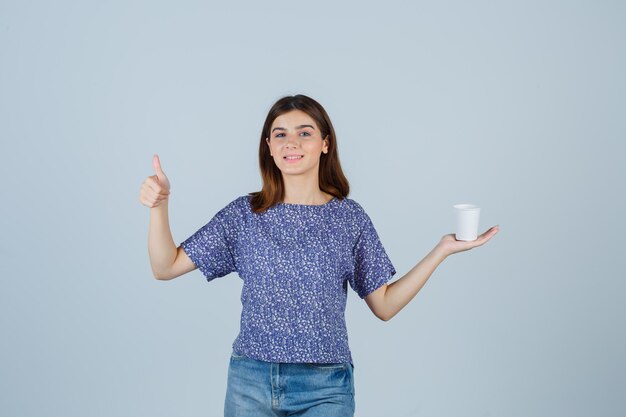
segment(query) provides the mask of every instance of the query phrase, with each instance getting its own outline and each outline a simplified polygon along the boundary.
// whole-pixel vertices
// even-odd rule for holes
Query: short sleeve
[[[185,252],[206,278],[208,282],[215,278],[222,277],[232,272],[236,271],[234,259],[232,253],[226,233],[226,228],[224,222],[223,211],[218,213],[204,226],[198,230],[181,244],[181,246]]]
[[[351,286],[362,299],[389,281],[396,272],[395,268],[388,257],[371,220],[364,211],[365,221],[358,239],[353,251],[354,257],[354,272],[349,281]]]

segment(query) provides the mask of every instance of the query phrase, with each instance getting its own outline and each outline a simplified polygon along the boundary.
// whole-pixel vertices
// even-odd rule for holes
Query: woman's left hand
[[[481,246],[491,239],[499,230],[499,225],[497,225],[492,227],[482,234],[474,241],[460,241],[456,240],[455,234],[450,234],[443,236],[440,242],[438,243],[437,248],[447,256],[456,253],[469,250],[475,247]]]

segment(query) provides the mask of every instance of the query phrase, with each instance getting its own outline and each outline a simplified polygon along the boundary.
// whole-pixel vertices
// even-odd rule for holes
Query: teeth
[[[284,157],[287,159],[299,159],[303,156],[286,156],[288,157]]]

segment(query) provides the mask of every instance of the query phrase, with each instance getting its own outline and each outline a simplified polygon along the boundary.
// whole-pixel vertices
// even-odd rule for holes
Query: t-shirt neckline
[[[337,197],[333,196],[329,201],[323,204],[319,205],[311,204],[312,205],[306,204],[286,203],[280,202],[276,204],[282,206],[287,207],[305,207],[303,208],[312,207],[310,208],[320,207],[320,208],[328,206],[336,200],[337,200]]]

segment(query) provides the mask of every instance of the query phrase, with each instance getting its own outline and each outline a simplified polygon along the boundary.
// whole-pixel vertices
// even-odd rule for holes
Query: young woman
[[[345,312],[348,283],[380,320],[388,321],[413,299],[440,263],[449,255],[482,245],[499,231],[494,226],[473,242],[457,241],[452,234],[444,236],[431,252],[405,275],[392,283],[387,283],[396,272],[386,253],[370,218],[357,202],[348,198],[349,186],[340,166],[334,129],[326,112],[318,102],[304,95],[283,97],[273,105],[264,123],[259,146],[259,160],[263,182],[261,191],[238,197],[221,210],[204,226],[176,247],[169,228],[168,213],[169,181],[161,168],[158,156],[153,157],[155,175],[147,178],[141,188],[140,201],[150,208],[149,251],[152,270],[156,279],[169,280],[199,268],[208,281],[236,271],[243,281],[240,332],[232,346],[225,403],[225,416],[354,416],[354,371],[345,322]]]

